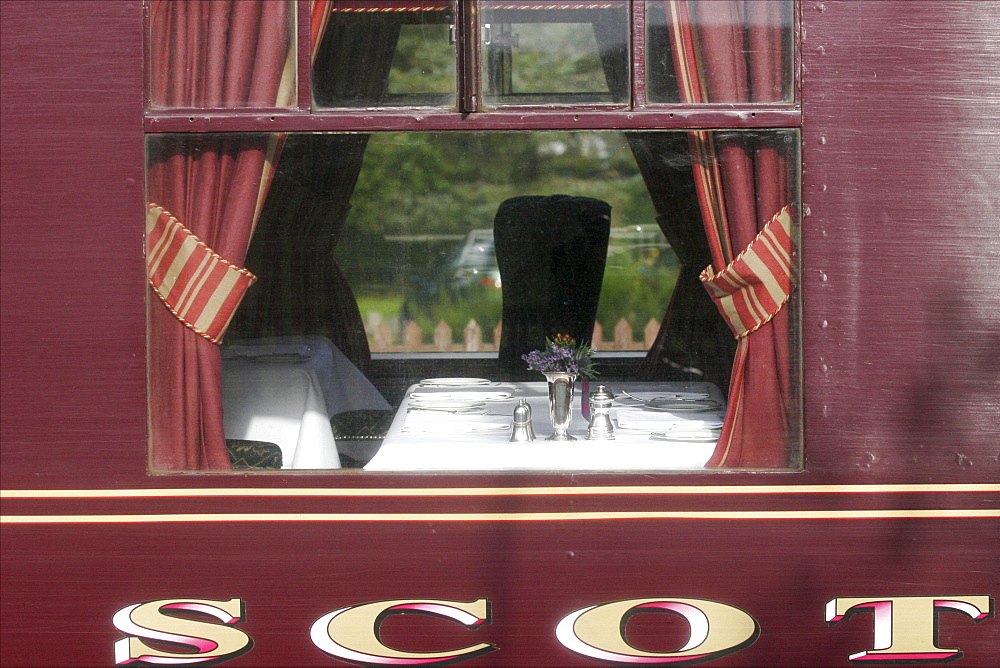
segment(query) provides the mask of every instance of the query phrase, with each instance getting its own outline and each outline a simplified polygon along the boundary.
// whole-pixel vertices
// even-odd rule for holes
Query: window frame
[[[457,18],[458,108],[426,107],[314,108],[312,103],[310,26],[308,19],[312,0],[295,0],[297,77],[297,102],[293,108],[253,107],[230,109],[178,108],[152,108],[150,104],[150,0],[144,4],[145,33],[143,133],[262,132],[344,132],[481,130],[546,130],[737,129],[802,128],[799,24],[801,20],[801,2],[793,0],[791,102],[734,104],[730,103],[694,104],[650,102],[646,99],[645,0],[630,0],[631,39],[630,70],[631,104],[543,106],[507,105],[483,109],[480,82],[481,40],[462,37],[479,35],[480,22],[471,0],[458,0]]]
[[[295,0],[297,79],[297,105],[293,108],[262,107],[230,109],[150,108],[149,45],[149,1],[145,0],[145,48],[143,133],[147,136],[165,133],[299,133],[322,132],[359,133],[405,132],[561,131],[756,130],[802,130],[800,29],[802,8],[799,0],[792,0],[791,100],[786,102],[697,104],[650,102],[646,99],[645,17],[648,0],[631,0],[630,105],[510,106],[482,109],[479,88],[481,41],[457,39],[460,108],[428,107],[317,108],[312,103],[310,16],[311,0]],[[472,0],[458,0],[458,19],[468,35],[479,36],[478,16],[470,9]],[[425,359],[404,353],[409,375],[441,375],[430,371],[441,359]],[[788,471],[801,471],[803,446],[801,420],[789,435],[799,454],[789,462]],[[792,355],[796,362],[796,404],[801,406],[801,347],[795,346]],[[624,369],[640,362],[640,356],[621,355],[617,362]],[[384,366],[400,363],[399,354],[384,354]],[[487,361],[464,358],[458,363],[472,366]],[[472,87],[463,73],[476,75]],[[801,299],[797,299],[795,309],[801,311]],[[462,110],[465,105],[476,107],[472,110]]]

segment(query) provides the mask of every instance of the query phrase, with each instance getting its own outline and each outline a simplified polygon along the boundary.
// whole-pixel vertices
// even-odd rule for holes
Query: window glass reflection
[[[402,3],[348,1],[331,4],[324,31],[318,38],[312,72],[314,102],[318,107],[415,106],[454,106],[456,87],[456,53],[453,37],[455,17],[454,1],[426,0]]]
[[[611,207],[610,239],[590,262],[598,271],[594,303],[601,297],[596,319],[606,336],[601,350],[647,350],[644,332],[650,321],[660,323],[678,272],[677,259],[657,224],[655,211],[624,133],[611,132],[542,132],[534,133],[485,133],[383,134],[370,137],[364,165],[360,172],[342,242],[337,245],[337,259],[353,286],[373,352],[428,352],[497,351],[504,290],[493,232],[501,204],[515,197],[564,194],[605,202]],[[506,252],[530,255],[542,241],[521,233]],[[473,345],[466,335],[470,326],[477,330]],[[532,213],[525,211],[514,216],[528,221]],[[557,207],[549,206],[546,216],[558,215]],[[613,345],[616,326],[620,333],[618,345]],[[592,315],[585,334],[594,329]],[[582,276],[575,277],[578,292]]]
[[[629,98],[629,3],[580,1],[574,2],[481,0],[482,40],[482,83],[486,105],[534,104],[627,103]]]
[[[646,0],[646,64],[648,101],[656,103],[761,103],[788,102],[792,101],[793,6],[790,0]]]

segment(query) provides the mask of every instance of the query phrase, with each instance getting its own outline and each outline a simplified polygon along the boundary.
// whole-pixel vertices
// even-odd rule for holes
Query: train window
[[[577,2],[479,0],[476,26],[462,20],[455,0],[394,3],[350,0],[333,4],[321,19],[324,23],[312,69],[314,100],[318,107],[458,106],[459,81],[482,97],[485,109],[507,105],[547,105],[615,103],[619,106],[629,101],[629,3],[616,0]],[[459,58],[459,45],[478,55],[466,65]],[[474,100],[470,110],[481,110]]]
[[[513,471],[672,471],[716,469],[795,470],[801,463],[798,410],[797,225],[799,130],[785,118],[771,127],[754,119],[789,102],[790,13],[760,18],[754,1],[718,2],[736,13],[705,10],[703,2],[573,2],[480,0],[476,5],[435,0],[330,3],[312,2],[311,48],[229,53],[226,60],[311,58],[312,78],[301,86],[316,107],[284,116],[232,116],[234,130],[154,131],[147,137],[147,213],[150,469],[155,472],[220,470]],[[193,25],[166,0],[151,11],[152,59],[173,75],[150,77],[153,105],[271,108],[289,82],[279,73],[224,104],[198,93],[203,69],[179,64],[172,54]],[[771,103],[746,112],[711,111],[713,122],[660,124],[673,106],[735,102]],[[600,375],[577,374],[567,414],[540,370],[578,368],[583,354]],[[290,18],[267,18],[261,8],[229,23],[234,34],[298,33]],[[628,38],[644,10],[649,48],[634,49]],[[534,413],[533,430],[512,421],[521,398]],[[573,106],[597,116],[578,126]],[[745,63],[742,69],[715,67],[718,61]],[[228,124],[224,112],[207,122]]]
[[[528,371],[522,356],[559,333],[592,342],[602,382],[621,394],[674,393],[681,400],[706,392],[713,396],[642,417],[643,405],[627,398],[616,415],[625,440],[630,413],[642,431],[697,425],[696,435],[714,442],[720,434],[733,355],[766,334],[786,375],[791,361],[788,322],[793,221],[785,207],[795,200],[797,132],[768,130],[711,132],[576,132],[408,134],[198,135],[155,135],[149,139],[150,263],[162,303],[150,325],[153,341],[178,329],[177,319],[203,337],[221,343],[221,387],[227,435],[242,441],[287,441],[260,413],[290,400],[295,377],[304,382],[295,410],[318,412],[324,433],[338,413],[393,411],[413,396],[423,377],[486,378],[514,398],[510,385],[543,378]],[[722,175],[718,186],[748,188],[743,211],[730,210],[726,229],[705,231],[696,181],[701,173]],[[181,375],[151,392],[169,394],[192,380],[178,368],[184,352],[160,365],[164,343],[151,348],[154,371],[169,367]],[[719,256],[723,267],[732,263],[733,247],[749,248],[729,274],[697,280],[697,273]],[[790,406],[791,379],[774,369],[774,401]],[[230,316],[225,307],[244,286],[247,292],[223,339],[217,325]],[[741,181],[739,169],[750,156],[762,176],[757,182]],[[513,407],[500,402],[460,412],[509,413]],[[731,289],[750,276],[761,283],[755,292]],[[239,259],[246,271],[216,259],[213,254]],[[305,423],[302,414],[292,428],[297,443]],[[305,456],[298,445],[282,448],[292,458]],[[253,178],[240,185],[233,179],[252,170]],[[338,463],[318,459],[306,467]]]
[[[600,298],[590,328],[596,323],[598,350],[646,351],[657,332],[679,270],[679,260],[656,221],[656,213],[624,132],[548,132],[504,133],[384,133],[370,136],[351,202],[351,208],[334,256],[350,282],[363,318],[369,346],[375,353],[460,352],[495,352],[499,346],[504,288],[497,254],[523,253],[544,242],[523,237],[498,249],[493,229],[501,204],[525,194],[584,194],[610,206],[610,228],[605,248],[581,249],[581,260],[603,279],[595,291]],[[327,142],[337,144],[342,138],[326,136],[297,137],[316,151]],[[510,268],[507,280],[520,280]]]

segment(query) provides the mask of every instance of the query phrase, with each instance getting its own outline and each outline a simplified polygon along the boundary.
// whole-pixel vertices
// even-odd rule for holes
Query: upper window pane
[[[791,0],[646,0],[647,98],[653,103],[776,103],[792,101],[793,6]]]
[[[150,4],[150,106],[154,108],[266,108],[294,106],[296,89],[295,36],[295,3],[291,0],[276,0],[265,2],[190,2],[178,0],[164,0]]]
[[[389,2],[345,0],[331,4],[323,17],[325,25],[314,46],[316,52],[312,72],[314,102],[319,107],[455,106],[456,96],[456,51],[454,43],[455,2],[446,0],[426,0],[403,2]]]
[[[481,0],[482,44],[482,82],[484,99],[487,105],[533,104],[628,103],[629,97],[629,3],[618,0],[595,2],[591,0],[518,0]]]

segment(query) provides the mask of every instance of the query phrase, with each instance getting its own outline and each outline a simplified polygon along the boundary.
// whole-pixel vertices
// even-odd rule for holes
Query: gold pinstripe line
[[[209,513],[142,515],[20,515],[0,516],[0,524],[91,524],[246,522],[445,522],[518,521],[522,522],[553,521],[648,520],[846,520],[978,518],[1000,518],[1000,509],[967,509],[953,510],[931,509],[907,509],[901,510],[833,510],[799,511],[636,511],[524,513],[303,513],[217,514]]]
[[[959,484],[784,485],[638,486],[526,487],[453,487],[431,488],[353,488],[349,489],[309,488],[178,488],[138,489],[0,490],[0,499],[145,498],[194,497],[436,497],[556,496],[577,495],[607,496],[626,495],[735,495],[739,496],[765,494],[885,494],[908,493],[1000,493],[1000,484],[965,483]]]

